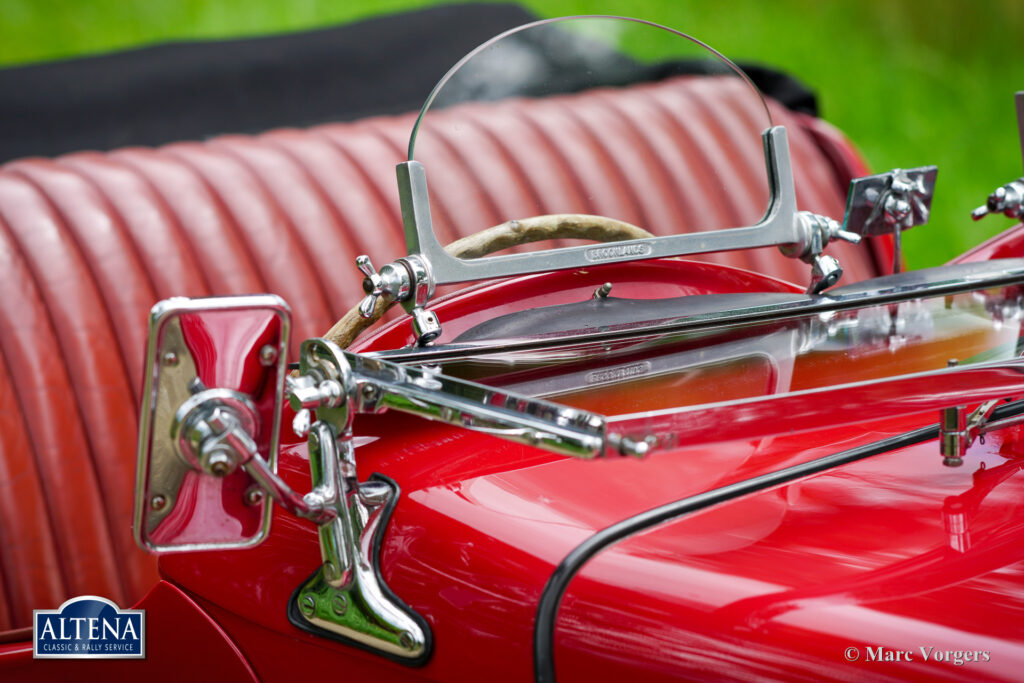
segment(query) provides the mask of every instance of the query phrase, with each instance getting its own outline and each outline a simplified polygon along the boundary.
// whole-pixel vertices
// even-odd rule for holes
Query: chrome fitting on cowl
[[[413,329],[418,345],[426,345],[441,335],[442,329],[436,314],[424,308],[435,291],[435,284],[428,264],[424,258],[418,255],[406,256],[384,266],[377,272],[367,255],[361,255],[356,260],[357,267],[364,274],[363,289],[367,294],[358,307],[363,318],[372,318],[379,298],[400,303],[413,319]]]
[[[856,244],[860,242],[861,236],[855,233],[844,230],[838,222],[828,217],[801,210],[795,218],[798,241],[779,247],[783,254],[790,257],[799,258],[812,266],[811,281],[807,289],[808,294],[817,294],[836,284],[842,276],[843,270],[838,260],[831,256],[822,254],[825,247],[832,241],[841,240]]]
[[[1024,176],[998,188],[989,195],[986,204],[975,209],[971,213],[972,219],[976,221],[991,213],[1000,213],[1012,219],[1020,219],[1024,213]]]

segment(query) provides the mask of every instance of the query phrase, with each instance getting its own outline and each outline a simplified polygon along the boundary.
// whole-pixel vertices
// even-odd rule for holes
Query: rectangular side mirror
[[[140,421],[135,498],[134,533],[138,544],[151,553],[251,547],[263,541],[269,533],[272,503],[242,467],[238,452],[264,459],[275,472],[291,314],[284,300],[272,294],[198,299],[172,298],[159,303],[151,310]]]

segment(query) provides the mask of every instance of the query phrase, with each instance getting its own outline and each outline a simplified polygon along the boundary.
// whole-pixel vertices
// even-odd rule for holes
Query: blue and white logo
[[[145,658],[145,610],[122,610],[114,603],[104,598],[93,596],[83,596],[68,600],[56,610],[34,610],[33,615],[33,658]]]

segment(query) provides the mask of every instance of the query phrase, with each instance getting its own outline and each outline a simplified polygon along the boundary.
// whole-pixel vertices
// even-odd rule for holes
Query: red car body
[[[386,474],[401,490],[379,548],[380,573],[390,590],[430,625],[430,653],[414,666],[296,628],[286,610],[297,588],[322,561],[317,527],[274,506],[271,535],[253,549],[173,553],[160,557],[160,580],[136,606],[147,612],[148,649],[146,661],[33,661],[28,640],[0,643],[0,679],[92,678],[162,680],[292,680],[315,675],[374,680],[522,681],[539,674],[541,604],[562,562],[597,533],[651,510],[690,500],[659,522],[601,546],[571,575],[554,614],[551,656],[558,680],[781,679],[853,679],[1016,680],[1024,663],[1024,629],[1015,619],[1024,606],[1024,426],[995,431],[970,445],[961,468],[944,467],[935,435],[871,452],[870,448],[935,424],[948,388],[936,383],[909,399],[904,387],[880,384],[873,393],[813,394],[802,416],[719,411],[718,434],[686,440],[643,459],[577,460],[462,428],[389,412],[355,418],[355,442],[360,474]],[[800,293],[804,286],[727,265],[674,259],[659,259],[521,276],[456,293],[432,305],[451,338],[499,315],[586,300],[606,281],[622,299],[742,293]],[[819,356],[795,360],[789,390],[825,387],[932,368],[948,347],[883,342],[835,365]],[[623,381],[585,396],[588,405],[609,413],[633,391],[676,392],[691,406],[770,393],[778,369],[741,363],[667,387],[632,389]],[[253,354],[254,338],[231,333],[230,321],[211,319],[199,376],[205,381],[256,386],[266,369]],[[299,492],[311,488],[307,442],[284,429],[277,467],[284,482]],[[964,263],[1024,257],[1024,228],[1017,227],[962,257]],[[412,340],[405,318],[393,321],[352,347],[358,354],[400,348]],[[1019,326],[995,327],[980,339],[959,339],[960,348],[979,349],[1019,337]],[[835,466],[813,465],[827,455],[860,453]],[[883,241],[873,247],[886,263],[892,246]],[[295,413],[286,408],[281,424],[291,425]],[[263,420],[274,420],[269,406],[261,405]],[[977,396],[999,391],[980,386]]]

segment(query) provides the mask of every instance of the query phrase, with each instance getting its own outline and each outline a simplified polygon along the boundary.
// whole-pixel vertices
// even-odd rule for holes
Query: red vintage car
[[[0,304],[1,500],[0,679],[286,680],[323,675],[382,680],[1011,679],[1024,664],[1024,635],[1013,620],[1024,604],[1022,488],[1024,228],[1017,226],[945,266],[901,273],[900,233],[927,221],[937,169],[925,166],[870,175],[850,144],[828,124],[763,95],[751,75],[688,34],[630,18],[579,17],[512,28],[472,50],[441,79],[420,111],[259,135],[13,162],[0,171]],[[1021,217],[1024,179],[999,187],[976,212]],[[679,58],[651,66],[609,46],[608,36],[625,45],[672,43]]]

